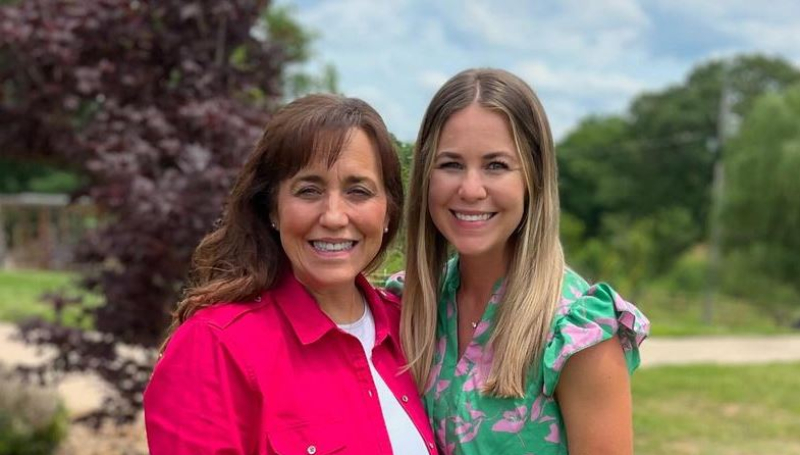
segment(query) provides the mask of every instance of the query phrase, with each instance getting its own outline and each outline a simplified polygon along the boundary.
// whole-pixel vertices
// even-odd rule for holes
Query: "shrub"
[[[44,389],[22,381],[8,372],[0,370],[0,455],[51,455],[65,436],[68,423],[67,414],[56,393],[50,389]]]

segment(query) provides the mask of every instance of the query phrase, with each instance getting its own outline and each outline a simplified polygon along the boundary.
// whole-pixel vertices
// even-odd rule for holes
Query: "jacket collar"
[[[270,292],[273,299],[288,319],[296,335],[302,344],[307,345],[320,340],[324,335],[333,330],[339,330],[336,325],[320,308],[314,298],[308,291],[294,276],[292,272],[285,272],[279,280],[277,284]],[[391,335],[397,342],[396,335],[390,328],[389,316],[386,310],[386,305],[373,287],[363,275],[359,274],[356,278],[356,285],[364,296],[370,308],[375,322],[376,334],[375,344],[378,345]]]

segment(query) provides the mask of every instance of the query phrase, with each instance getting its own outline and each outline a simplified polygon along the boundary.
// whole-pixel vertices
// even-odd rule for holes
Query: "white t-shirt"
[[[422,438],[413,422],[374,367],[371,357],[372,350],[375,343],[375,324],[369,305],[365,304],[365,311],[363,316],[353,323],[337,325],[340,329],[356,337],[361,343],[366,355],[379,400],[394,455],[427,455],[428,451]]]

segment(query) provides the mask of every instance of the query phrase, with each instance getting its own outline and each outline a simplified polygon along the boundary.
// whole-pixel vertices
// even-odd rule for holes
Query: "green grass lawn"
[[[83,296],[89,304],[98,304],[100,300],[97,296],[78,289],[75,283],[76,274],[65,272],[28,270],[0,271],[0,321],[15,322],[34,316],[40,316],[48,320],[54,320],[54,312],[51,306],[40,299],[43,293],[58,291],[65,291],[67,296]],[[87,326],[88,321],[81,322],[79,314],[74,308],[65,310],[64,317],[64,322],[69,325]]]
[[[798,388],[800,373],[800,363],[750,366],[675,366],[644,369],[636,372],[633,377],[635,443],[637,455],[748,455],[752,454],[791,455],[800,454],[800,394]]]
[[[790,322],[800,318],[799,313],[779,323],[773,310],[761,307],[752,303],[723,296],[717,297],[713,303],[713,323],[710,325],[703,322],[703,307],[705,303],[705,297],[701,295],[682,294],[656,287],[646,291],[635,303],[647,315],[651,322],[651,336],[719,335],[742,334],[767,334],[800,333],[789,326]]]

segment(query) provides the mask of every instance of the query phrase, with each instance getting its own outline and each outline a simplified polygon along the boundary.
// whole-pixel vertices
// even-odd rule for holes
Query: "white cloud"
[[[795,0],[774,0],[768,4],[746,0],[732,0],[721,2],[710,0],[697,1],[693,0],[658,0],[657,4],[666,11],[691,18],[712,30],[719,32],[731,39],[731,47],[737,51],[758,51],[770,53],[782,54],[800,63],[800,3]]]
[[[514,70],[519,76],[528,81],[539,90],[549,90],[564,94],[580,94],[584,96],[631,96],[647,87],[644,83],[624,74],[607,71],[595,72],[590,68],[562,69],[553,69],[546,64],[535,61],[529,61],[517,65]]]
[[[432,70],[425,70],[418,76],[418,80],[421,86],[429,90],[434,91],[438,90],[452,75],[446,74],[444,72]]]
[[[682,80],[699,59],[745,51],[760,51],[800,60],[800,1],[779,0],[768,5],[742,0],[719,2],[715,0],[603,0],[591,3],[584,0],[545,1],[513,0],[388,0],[377,2],[373,0],[299,0],[297,11],[302,25],[317,32],[320,37],[314,44],[320,59],[334,64],[340,75],[341,88],[346,94],[363,97],[383,114],[391,130],[403,140],[413,139],[426,106],[434,92],[450,77],[466,67],[491,66],[509,69],[528,81],[544,100],[557,138],[570,129],[585,115],[619,112],[642,90],[655,90]],[[665,52],[656,45],[681,41],[671,26],[683,18],[713,34],[714,39],[692,46],[690,57],[679,43]],[[276,0],[283,5],[294,0]]]

